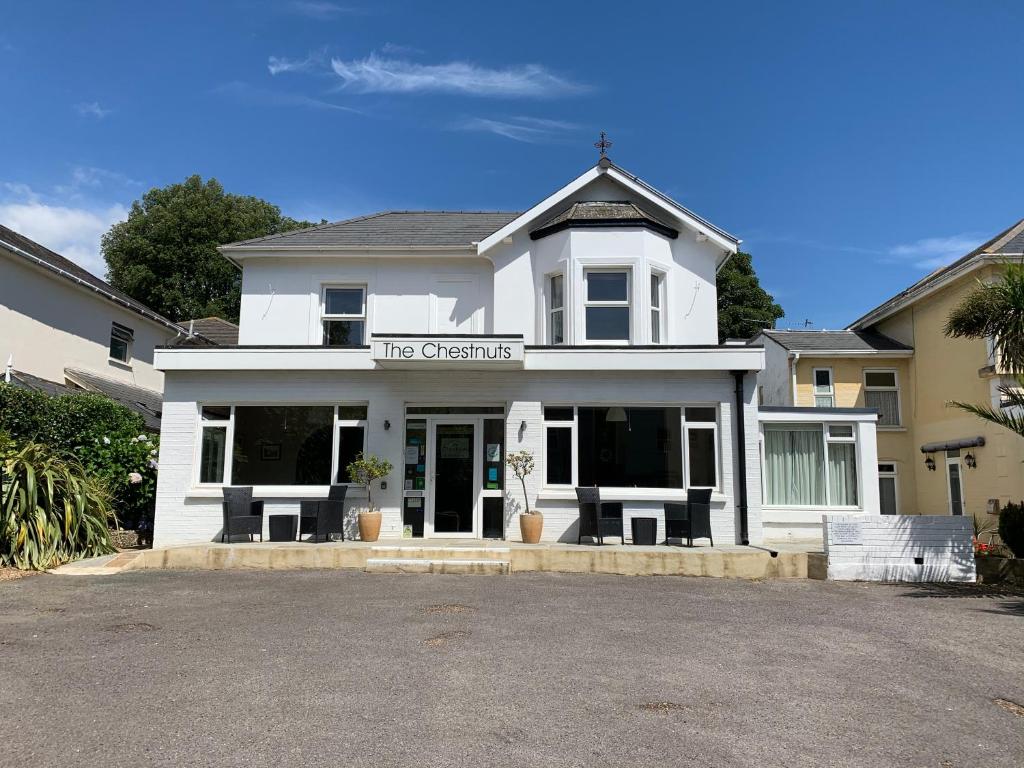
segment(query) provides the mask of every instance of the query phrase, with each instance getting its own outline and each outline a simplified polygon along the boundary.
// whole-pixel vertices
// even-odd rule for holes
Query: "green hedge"
[[[36,442],[49,446],[59,455],[74,459],[103,484],[111,498],[114,511],[122,526],[132,528],[151,525],[155,491],[158,436],[146,433],[142,416],[104,396],[84,392],[53,397],[0,382],[0,431],[6,432],[17,444]]]
[[[1005,505],[1000,512],[998,528],[999,535],[1003,542],[1017,558],[1024,558],[1024,502],[1016,503],[1011,502]]]

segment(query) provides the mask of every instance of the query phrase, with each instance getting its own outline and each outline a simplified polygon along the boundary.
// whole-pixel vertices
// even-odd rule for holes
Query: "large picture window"
[[[364,286],[325,287],[322,308],[323,345],[361,345],[365,344],[366,318],[366,290]]]
[[[766,424],[764,428],[764,458],[766,504],[781,506],[855,507],[858,503],[858,482],[855,435],[853,425],[789,424]]]
[[[630,339],[630,316],[631,312],[630,299],[630,274],[628,269],[589,269],[584,271],[584,313],[585,337],[588,342],[601,342],[628,343]]]
[[[865,396],[865,407],[876,409],[879,413],[878,425],[892,427],[901,425],[899,394],[896,370],[866,370],[864,374]]]

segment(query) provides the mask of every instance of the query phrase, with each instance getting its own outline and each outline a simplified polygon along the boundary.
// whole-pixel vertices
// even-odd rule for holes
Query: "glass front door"
[[[476,425],[472,423],[452,423],[438,422],[433,424],[433,466],[431,515],[433,533],[438,536],[472,536],[475,532],[475,520],[477,489],[475,466]]]
[[[949,501],[950,513],[955,516],[963,515],[963,492],[959,456],[947,458],[948,497]]]

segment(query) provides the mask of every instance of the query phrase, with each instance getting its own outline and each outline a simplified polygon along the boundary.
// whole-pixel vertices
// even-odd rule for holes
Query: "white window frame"
[[[648,330],[651,344],[667,344],[665,320],[666,282],[667,277],[664,271],[656,269],[651,269],[649,275],[648,295],[650,324]],[[653,301],[655,295],[658,302],[656,307]],[[650,285],[651,281],[656,281],[656,285]],[[655,339],[655,329],[657,329],[657,339]]]
[[[814,407],[836,407],[835,396],[834,374],[832,367],[816,367],[812,369],[812,402]],[[828,371],[829,381],[827,390],[819,391],[819,386],[817,383],[817,375],[819,371]],[[829,397],[831,400],[831,406],[819,406],[817,401],[818,397]]]
[[[900,501],[898,464],[894,461],[879,461],[877,474],[880,482],[883,480],[892,480],[893,484],[893,495],[895,507],[894,514],[896,515],[900,514]],[[882,466],[887,467],[891,467],[891,469],[883,470]],[[881,500],[881,492],[879,497]]]
[[[862,469],[857,424],[853,422],[824,422],[813,421],[789,423],[778,422],[762,425],[760,438],[762,466],[765,466],[764,445],[765,426],[777,427],[783,429],[804,427],[809,423],[819,427],[823,444],[823,475],[825,494],[825,505],[803,504],[783,505],[763,503],[764,507],[772,509],[782,508],[787,509],[830,509],[847,511],[863,509],[864,489],[864,475]],[[855,465],[857,476],[857,505],[832,505],[828,448],[830,443],[852,443],[854,447]],[[850,427],[851,436],[831,436],[830,427]],[[767,498],[767,471],[762,473],[762,498]]]
[[[225,404],[221,402],[201,402],[196,404],[197,408],[198,427],[193,472],[193,487],[215,487],[230,486],[232,462],[233,458],[234,420],[235,406]],[[224,428],[226,426],[224,454],[224,472],[221,482],[201,482],[203,432],[208,428]],[[202,416],[203,407],[229,407],[229,415],[227,419],[218,419],[204,420]]]
[[[721,459],[719,440],[719,426],[720,416],[719,403],[710,403],[700,404],[688,403],[681,406],[682,428],[681,432],[683,443],[682,449],[683,459],[683,483],[684,489],[695,488],[706,488],[710,487],[715,491],[720,491],[722,482]],[[713,430],[713,444],[715,459],[715,468],[716,482],[714,486],[702,486],[692,485],[690,478],[690,452],[689,433],[691,429]],[[713,408],[715,412],[714,422],[686,421],[686,408]]]
[[[967,516],[965,478],[964,465],[961,460],[961,456],[958,450],[956,456],[949,456],[948,451],[944,457],[945,476],[944,481],[946,486],[947,506],[947,510],[951,516]],[[950,466],[956,465],[959,482],[960,498],[960,515],[956,515],[953,510],[953,499],[951,494],[950,479]]]
[[[363,324],[363,345],[369,344],[369,333],[367,305],[368,301],[368,289],[366,283],[329,283],[321,285],[320,306],[320,345],[326,345],[326,334],[325,323],[329,321],[361,320]],[[361,290],[362,294],[361,309],[361,314],[327,314],[327,291],[337,289]]]
[[[577,407],[572,404],[542,403],[542,431],[543,451],[541,465],[542,488],[561,489],[578,487],[578,448],[577,444],[578,424],[578,416]],[[571,482],[567,484],[549,484],[547,479],[548,447],[548,427],[570,429],[571,473]],[[548,408],[567,408],[572,410],[572,420],[545,420],[544,411]]]
[[[627,346],[631,344],[634,337],[635,329],[633,283],[633,267],[628,265],[605,265],[600,266],[583,266],[582,295],[582,343],[590,345],[606,345]],[[628,322],[627,337],[623,339],[589,339],[587,324],[587,310],[591,307],[626,307]],[[626,299],[619,301],[591,301],[588,296],[588,278],[591,273],[622,273],[626,275]]]
[[[897,400],[897,424],[878,424],[876,428],[880,430],[893,429],[899,429],[903,427],[902,412],[902,401],[899,383],[899,375],[897,369],[889,368],[865,368],[862,374],[862,382],[864,387],[865,393],[869,391],[895,391]],[[867,383],[867,375],[870,373],[891,373],[893,376],[893,386],[869,386]]]
[[[109,361],[117,365],[124,366],[130,366],[133,358],[134,338],[134,329],[116,321],[112,321],[108,343],[108,357]],[[126,350],[126,356],[124,360],[115,357],[110,354],[110,348],[115,337],[115,331],[119,329],[125,333],[123,334],[129,336],[128,340],[122,339],[118,340],[125,342]]]
[[[361,401],[360,403],[340,403],[334,407],[334,419],[332,443],[331,476],[335,484],[351,486],[356,485],[346,478],[341,477],[341,473],[344,468],[340,467],[338,453],[340,446],[340,427],[363,427],[363,442],[361,450],[365,453],[367,448],[369,404]],[[359,419],[341,419],[339,414],[342,407],[365,407],[367,411],[367,418]]]
[[[552,345],[568,345],[568,315],[566,306],[568,281],[564,272],[554,272],[546,275],[547,316],[546,335],[548,343]],[[562,286],[562,304],[558,307],[553,306],[553,283],[556,278],[560,278]],[[554,341],[553,322],[556,313],[560,314],[562,323],[562,342]]]

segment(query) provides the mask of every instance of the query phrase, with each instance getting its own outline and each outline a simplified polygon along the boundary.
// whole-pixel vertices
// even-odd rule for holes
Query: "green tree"
[[[127,220],[114,225],[102,238],[102,248],[108,271],[108,280],[113,286],[175,321],[183,321],[194,317],[218,316],[234,321],[239,319],[241,272],[217,252],[216,247],[227,243],[279,233],[310,226],[310,222],[298,221],[282,215],[278,207],[255,197],[228,194],[214,178],[204,182],[200,176],[194,174],[182,183],[152,189],[133,203]]]
[[[1005,271],[999,280],[989,283],[979,281],[974,289],[951,311],[944,329],[946,335],[953,338],[992,339],[994,351],[1002,369],[1017,375],[1018,386],[1001,386],[999,390],[1008,407],[1002,408],[958,402],[951,404],[994,424],[1001,426],[1024,437],[1024,338],[1024,264],[1007,264]]]
[[[717,275],[719,341],[729,338],[750,338],[763,329],[774,327],[775,322],[785,314],[781,306],[775,302],[774,298],[762,288],[753,267],[751,254],[743,252],[734,254]]]

